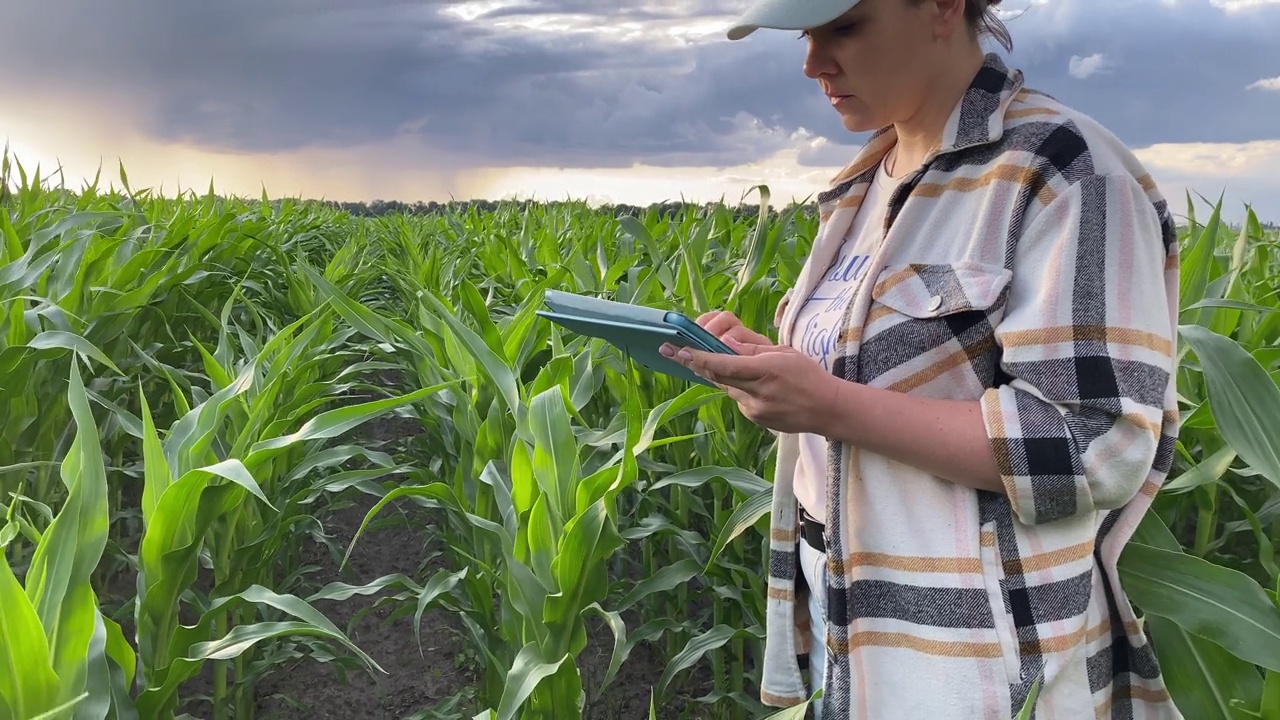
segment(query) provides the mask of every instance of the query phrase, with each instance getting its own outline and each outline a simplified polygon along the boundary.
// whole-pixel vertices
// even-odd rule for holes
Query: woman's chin
[[[843,126],[849,131],[855,133],[873,132],[890,123],[880,121],[876,118],[868,114],[853,112],[845,112],[841,113]]]

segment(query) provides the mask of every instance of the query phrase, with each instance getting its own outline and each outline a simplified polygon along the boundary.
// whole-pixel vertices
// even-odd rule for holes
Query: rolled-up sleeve
[[[1017,517],[1026,524],[1046,523],[1124,506],[1140,491],[1156,459],[1175,361],[1177,288],[1176,243],[1139,182],[1128,175],[1094,175],[1079,180],[1051,200],[1028,225],[1017,246],[1007,309],[995,329],[1007,382],[987,391],[981,401],[982,414],[999,471]]]

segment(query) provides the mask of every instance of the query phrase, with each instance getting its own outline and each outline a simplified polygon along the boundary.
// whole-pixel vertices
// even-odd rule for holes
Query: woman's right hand
[[[745,326],[737,316],[727,311],[710,311],[697,318],[696,322],[710,333],[723,341],[730,338],[743,343],[771,346],[775,344],[772,339]]]

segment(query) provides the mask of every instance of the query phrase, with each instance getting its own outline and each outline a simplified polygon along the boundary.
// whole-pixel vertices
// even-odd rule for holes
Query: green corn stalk
[[[1185,233],[1181,272],[1182,316],[1178,388],[1185,405],[1175,468],[1139,532],[1121,556],[1121,579],[1133,602],[1147,613],[1149,629],[1174,700],[1187,716],[1243,718],[1267,711],[1263,699],[1264,677],[1274,674],[1280,661],[1280,607],[1264,588],[1276,586],[1280,579],[1274,557],[1274,543],[1280,539],[1280,523],[1264,524],[1276,514],[1274,499],[1280,496],[1280,442],[1267,429],[1280,422],[1280,389],[1276,384],[1276,356],[1265,349],[1275,339],[1275,295],[1267,249],[1271,245],[1251,209],[1238,232],[1230,234],[1220,220],[1221,200],[1202,229],[1193,220]]]
[[[694,716],[762,717],[751,670],[761,648],[772,436],[745,420],[727,399],[636,367],[606,345],[559,333],[534,315],[545,288],[562,288],[691,313],[727,308],[767,335],[778,298],[794,283],[818,220],[809,205],[770,211],[766,187],[756,216],[720,206],[621,210],[566,203],[453,206],[435,214],[354,218],[317,202],[223,199],[212,191],[169,199],[132,187],[121,169],[121,191],[69,191],[5,158],[0,174],[12,173],[17,187],[0,201],[0,491],[9,506],[2,559],[15,577],[28,574],[57,510],[70,503],[66,458],[80,431],[66,401],[71,364],[85,358],[98,371],[83,395],[103,412],[96,430],[106,473],[107,538],[91,579],[93,586],[140,567],[137,597],[101,599],[105,648],[120,607],[137,608],[139,677],[121,686],[149,711],[179,708],[178,679],[213,661],[217,715],[251,717],[254,680],[267,670],[268,645],[292,634],[342,644],[309,603],[385,593],[396,618],[420,620],[431,607],[459,614],[483,669],[476,713],[573,716],[582,705],[603,701],[639,645],[665,654],[657,705],[681,696]],[[1280,363],[1276,236],[1250,211],[1237,227],[1223,222],[1220,199],[1200,224],[1189,197],[1183,248],[1179,381],[1184,420],[1173,474],[1121,563],[1126,590],[1145,613],[1175,700],[1188,716],[1270,718],[1279,689],[1273,667],[1280,507],[1273,428]],[[449,567],[424,578],[385,575],[357,588],[338,582],[308,589],[299,573],[301,541],[326,523],[327,503],[355,495],[375,499],[374,514],[400,498],[437,513]],[[361,419],[398,411],[420,422],[422,436],[384,453],[359,438]],[[577,652],[591,618],[614,640],[608,667],[579,673]],[[609,553],[585,556],[587,574],[573,577],[556,560],[597,531]],[[687,698],[682,680],[704,665],[711,669],[711,693]],[[167,582],[196,577],[200,588],[165,601]],[[193,627],[175,623],[177,610],[197,610]],[[207,578],[196,568],[199,551],[213,560]],[[160,507],[184,506],[168,527]],[[321,417],[344,437],[315,432]]]
[[[106,472],[99,449],[97,428],[77,365],[72,363],[67,398],[75,423],[75,438],[61,466],[61,477],[67,493],[64,505],[40,537],[26,573],[24,589],[0,551],[0,657],[0,718],[138,718],[127,690],[133,681],[135,656],[117,624],[102,615],[90,580],[106,546],[108,517]],[[17,533],[11,521],[0,532],[0,545],[7,545]]]
[[[291,433],[285,430],[327,397],[327,389],[312,397],[305,382],[290,404],[276,407],[289,381],[299,381],[303,358],[333,358],[325,349],[335,334],[322,320],[328,313],[305,317],[278,334],[232,380],[180,419],[161,443],[144,396],[141,409],[146,477],[142,508],[145,527],[139,562],[138,633],[146,689],[139,698],[139,710],[162,714],[173,712],[178,685],[198,671],[202,661],[236,659],[236,677],[247,675],[244,655],[254,644],[289,635],[311,635],[343,643],[371,669],[379,667],[305,601],[269,590],[262,583],[275,584],[279,571],[274,566],[275,553],[289,538],[277,534],[291,525],[277,522],[283,510],[295,513],[300,494],[317,490],[300,484],[310,467],[342,458],[331,453],[319,459],[324,440],[338,436],[381,414],[426,398],[444,388],[440,384],[402,396],[350,405],[317,414]],[[196,557],[207,539],[214,559],[214,599],[194,629],[178,626],[179,600],[197,576]],[[215,709],[220,715],[228,712],[227,664],[219,664],[215,673]],[[253,622],[251,603],[291,616],[295,620]],[[226,380],[229,376],[213,354],[204,355],[212,376]],[[362,474],[365,482],[389,473],[388,468]],[[225,459],[212,450],[219,445],[230,449]],[[242,699],[237,717],[252,711]],[[267,493],[277,496],[286,506],[275,506]],[[340,448],[349,457],[358,449]]]

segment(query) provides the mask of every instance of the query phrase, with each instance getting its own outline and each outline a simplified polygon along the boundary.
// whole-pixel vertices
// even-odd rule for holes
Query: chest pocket
[[[1004,314],[1011,272],[1002,266],[968,261],[949,263],[915,263],[886,266],[876,278],[859,354],[859,381],[874,386],[956,399],[975,397],[994,383],[1000,355],[993,330]]]

